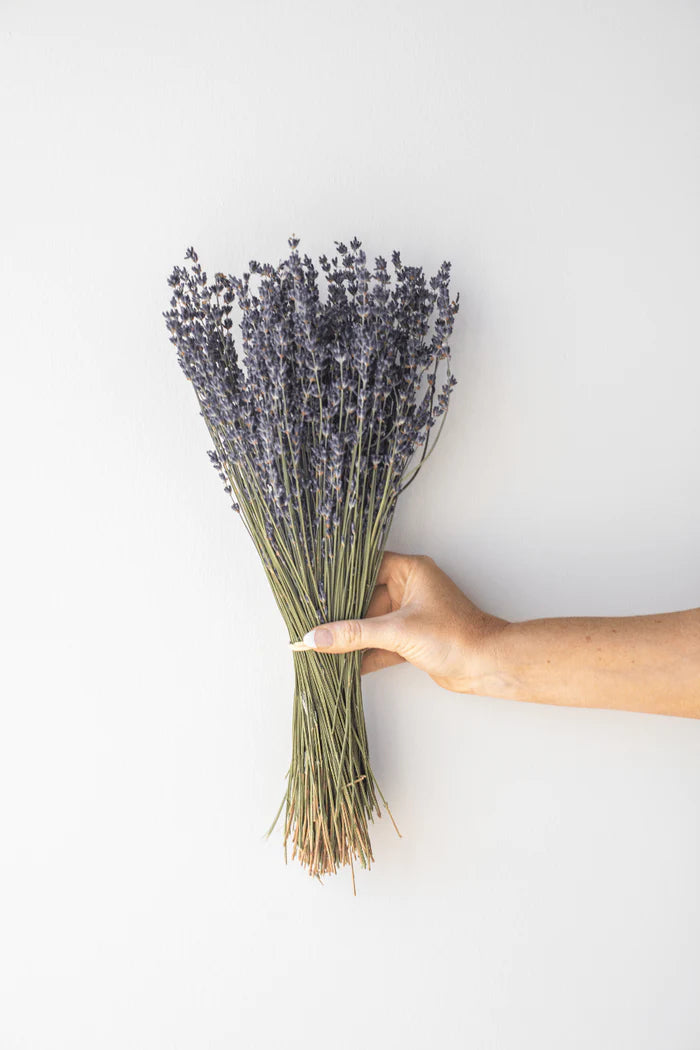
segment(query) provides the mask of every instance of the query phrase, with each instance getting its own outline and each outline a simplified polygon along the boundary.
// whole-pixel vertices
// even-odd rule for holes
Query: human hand
[[[336,653],[363,650],[362,673],[407,661],[427,672],[438,685],[457,692],[571,706],[608,708],[700,718],[700,608],[657,614],[622,617],[558,617],[510,622],[483,612],[469,600],[431,558],[385,552],[366,618],[319,625],[291,648]]]
[[[493,667],[493,645],[500,631],[509,622],[484,612],[468,599],[431,558],[423,555],[410,556],[386,551],[383,557],[375,589],[365,619],[333,622],[312,629],[294,649],[315,649],[322,652],[337,653],[365,650],[362,662],[362,674],[405,661],[427,672],[436,683],[449,690],[466,693],[478,691],[478,683]]]

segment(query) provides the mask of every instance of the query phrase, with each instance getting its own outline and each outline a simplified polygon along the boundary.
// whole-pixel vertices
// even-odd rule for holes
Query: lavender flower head
[[[429,434],[447,410],[455,379],[450,370],[450,340],[460,297],[449,298],[450,263],[445,261],[427,282],[422,268],[404,265],[398,251],[392,252],[393,284],[385,258],[378,256],[370,270],[360,241],[336,242],[334,257],[319,256],[328,294],[321,299],[318,271],[309,256],[298,252],[299,238],[291,236],[289,256],[275,266],[251,260],[242,278],[217,272],[210,282],[193,247],[185,253],[192,266],[175,266],[167,281],[173,290],[169,310],[163,314],[182,369],[193,386],[215,447],[209,454],[235,509],[241,514],[271,579],[286,572],[309,609],[310,624],[342,607],[340,590],[348,573],[363,571],[369,547],[382,551],[399,493],[411,482],[429,453]],[[240,314],[238,348],[232,333],[234,303]],[[343,570],[333,568],[342,553]]]

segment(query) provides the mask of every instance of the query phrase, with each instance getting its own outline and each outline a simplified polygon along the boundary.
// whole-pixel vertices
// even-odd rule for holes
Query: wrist
[[[513,628],[517,625],[510,621],[490,616],[479,645],[477,659],[469,689],[463,691],[479,695],[510,699],[520,699],[521,684],[515,670],[513,656]]]

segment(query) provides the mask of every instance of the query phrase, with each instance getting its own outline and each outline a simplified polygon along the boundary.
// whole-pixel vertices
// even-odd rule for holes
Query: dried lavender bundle
[[[163,314],[184,373],[192,383],[214,446],[208,453],[257,550],[292,642],[319,623],[365,616],[399,495],[415,477],[439,438],[455,380],[450,371],[449,341],[460,300],[449,296],[450,262],[444,262],[427,284],[421,267],[404,266],[397,251],[392,252],[393,287],[385,258],[377,257],[371,273],[360,241],[336,242],[337,255],[318,257],[328,286],[323,301],[311,257],[297,253],[299,239],[290,237],[290,255],[275,267],[252,260],[242,278],[217,272],[210,284],[193,247],[185,253],[192,267],[175,266],[167,282],[172,288],[171,309]],[[313,651],[293,652],[295,675],[291,758],[286,791],[270,833],[286,801],[284,845],[316,877],[357,861],[365,868],[373,861],[368,824],[381,814],[377,794],[390,812],[370,766],[360,679],[360,653],[324,654]],[[236,351],[230,314],[235,303],[240,311],[240,351]],[[442,416],[440,427],[429,441],[430,431]],[[437,377],[443,361],[446,376]]]

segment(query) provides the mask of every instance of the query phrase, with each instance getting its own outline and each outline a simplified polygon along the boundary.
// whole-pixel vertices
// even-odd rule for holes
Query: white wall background
[[[376,863],[352,897],[349,873],[318,884],[282,858],[280,835],[263,840],[282,794],[290,751],[292,668],[285,633],[257,560],[205,454],[209,440],[166,333],[167,275],[193,243],[207,269],[241,273],[251,257],[278,262],[293,231],[314,257],[357,234],[371,257],[393,251],[432,272],[448,257],[462,305],[452,346],[459,382],[440,450],[400,505],[391,546],[432,555],[478,603],[509,620],[569,614],[641,614],[700,605],[700,131],[700,6],[691,0],[394,2],[44,3],[5,0],[0,9],[3,117],[2,212],[2,723],[0,729],[0,1045],[3,1050],[188,1050],[290,1047],[697,1050],[700,1045],[700,722],[666,717],[554,708],[448,694],[406,666],[365,680],[373,765],[404,836],[399,840],[385,817],[374,831]]]

